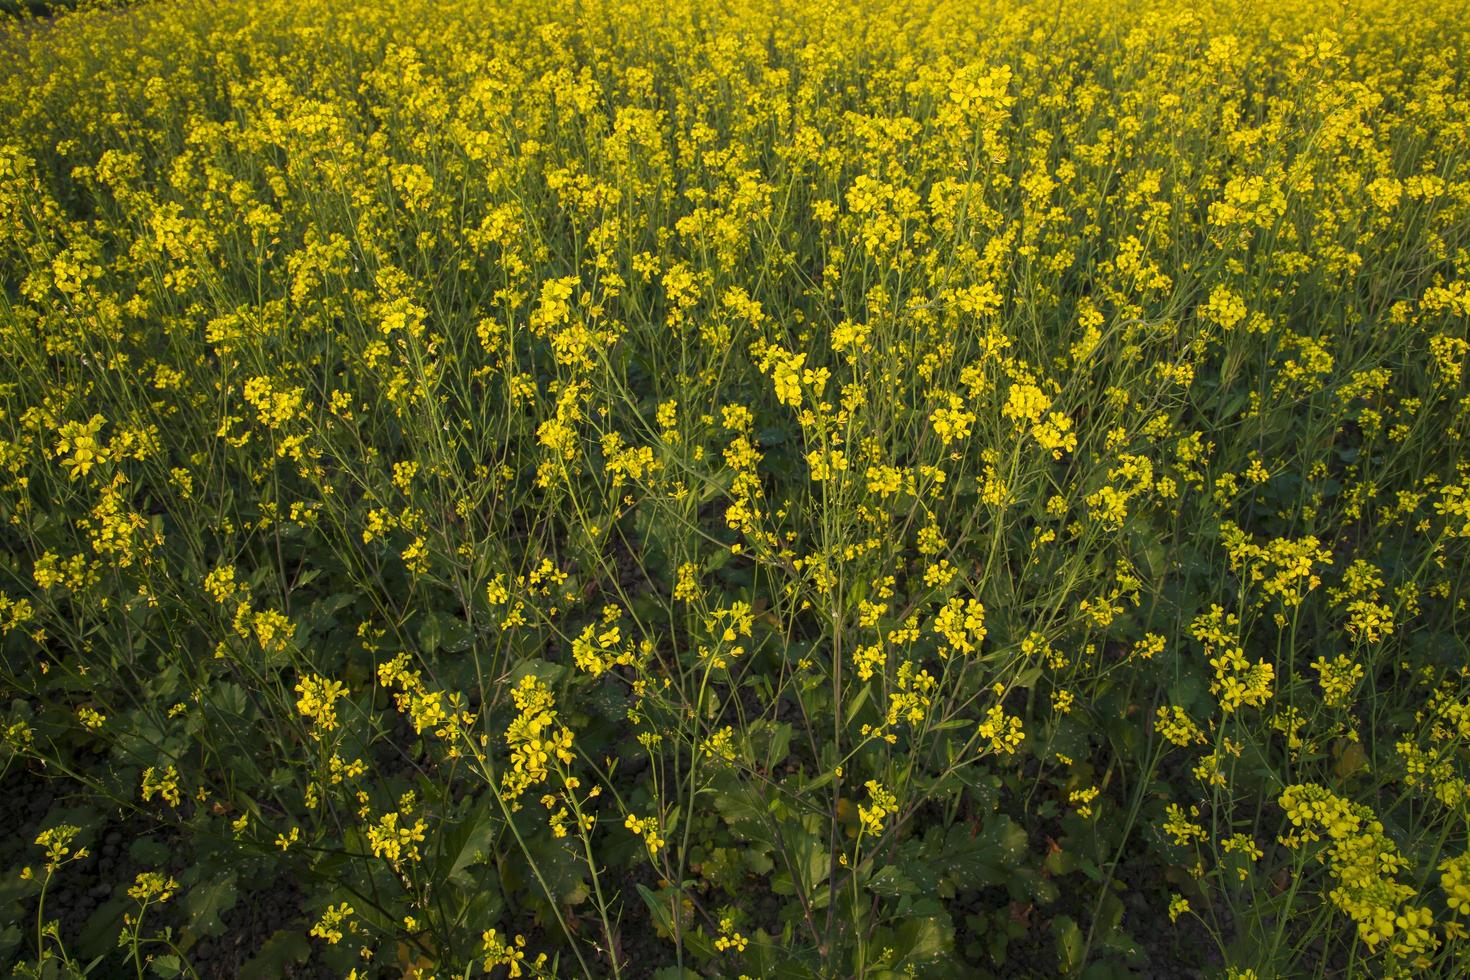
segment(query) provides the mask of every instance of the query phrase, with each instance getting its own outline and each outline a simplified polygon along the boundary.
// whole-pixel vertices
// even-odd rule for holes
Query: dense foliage
[[[0,747],[8,836],[0,853],[0,955],[24,975],[691,976],[1157,976],[1185,967],[1229,977],[1454,975],[1470,954],[1470,681],[1466,660],[1470,556],[1470,113],[1467,23],[1455,3],[944,2],[264,0],[149,4],[12,22],[0,37]]]

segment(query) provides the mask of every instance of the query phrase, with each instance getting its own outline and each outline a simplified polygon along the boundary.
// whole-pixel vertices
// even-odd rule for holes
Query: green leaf
[[[953,927],[947,917],[932,916],[905,923],[898,931],[900,942],[899,949],[905,950],[904,960],[909,963],[921,963],[947,955],[953,948]]]
[[[526,675],[533,675],[548,685],[554,687],[565,674],[566,669],[563,665],[555,664],[540,658],[531,658],[521,662],[512,672],[509,681],[513,685]]]
[[[430,611],[424,618],[418,632],[419,641],[424,653],[432,654],[440,648],[443,637],[443,617],[436,611]]]
[[[180,975],[182,971],[180,957],[171,953],[162,955],[156,955],[149,960],[149,965],[153,973],[159,977],[169,980]]]
[[[465,874],[466,869],[487,859],[490,855],[496,825],[485,807],[476,807],[444,839],[439,866],[442,878],[463,886],[474,884],[469,875]]]
[[[774,727],[770,746],[768,750],[768,758],[773,765],[785,760],[789,754],[793,733],[793,726],[787,723],[781,723]]]
[[[1042,675],[1042,668],[1039,666],[1033,666],[1021,672],[1016,679],[1013,686],[1023,689],[1030,689]]]
[[[1050,851],[1043,862],[1043,867],[1047,873],[1056,876],[1063,876],[1077,869],[1077,858],[1071,851],[1061,848]]]
[[[800,830],[786,832],[783,836],[788,840],[793,857],[793,864],[802,881],[803,888],[809,894],[820,884],[825,881],[830,871],[831,860],[826,841],[811,833]]]
[[[194,937],[214,935],[224,929],[219,915],[235,905],[238,897],[236,873],[231,872],[190,889],[183,902],[183,906],[189,917],[185,926],[186,932]]]
[[[1069,974],[1077,972],[1081,968],[1085,950],[1085,940],[1079,927],[1070,916],[1062,915],[1053,920],[1051,929],[1056,939],[1059,965],[1063,972]]]
[[[310,954],[311,948],[304,934],[296,930],[281,929],[266,940],[254,957],[242,966],[238,975],[239,980],[275,980],[288,974],[288,968],[305,962]]]
[[[106,901],[89,916],[81,936],[71,951],[81,957],[106,956],[116,949],[123,924],[124,916],[136,909],[136,902],[124,895]]]
[[[445,618],[441,624],[442,636],[441,642],[443,650],[450,653],[460,653],[469,649],[472,644],[472,635],[467,623],[456,616]]]
[[[149,837],[139,837],[132,842],[129,849],[130,857],[139,864],[156,867],[165,865],[171,857],[170,849],[161,842]]]
[[[660,934],[666,937],[672,937],[674,933],[671,908],[668,900],[655,893],[639,882],[636,887],[640,895],[649,911]]]
[[[9,962],[12,953],[20,945],[21,935],[19,927],[15,922],[10,922],[0,933],[0,962]]]
[[[765,808],[752,789],[732,782],[730,789],[716,792],[714,798],[715,807],[732,833],[742,840],[769,843],[765,815]]]
[[[876,894],[888,897],[894,897],[907,894],[916,894],[919,890],[914,880],[896,865],[890,865],[882,868],[871,877],[867,883],[868,890]]]

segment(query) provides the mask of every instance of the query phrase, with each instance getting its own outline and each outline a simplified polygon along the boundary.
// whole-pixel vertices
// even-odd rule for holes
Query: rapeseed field
[[[1450,0],[1174,4],[1160,0],[400,0],[150,0],[10,17],[0,28],[0,819],[0,965],[24,977],[1079,977],[1463,977],[1470,974],[1470,82],[1470,22]]]

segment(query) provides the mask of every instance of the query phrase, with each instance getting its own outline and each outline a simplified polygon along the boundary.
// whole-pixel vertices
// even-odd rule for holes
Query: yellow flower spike
[[[169,900],[177,892],[178,884],[174,879],[159,872],[142,872],[137,875],[134,884],[128,890],[129,896],[143,904],[160,904]]]

